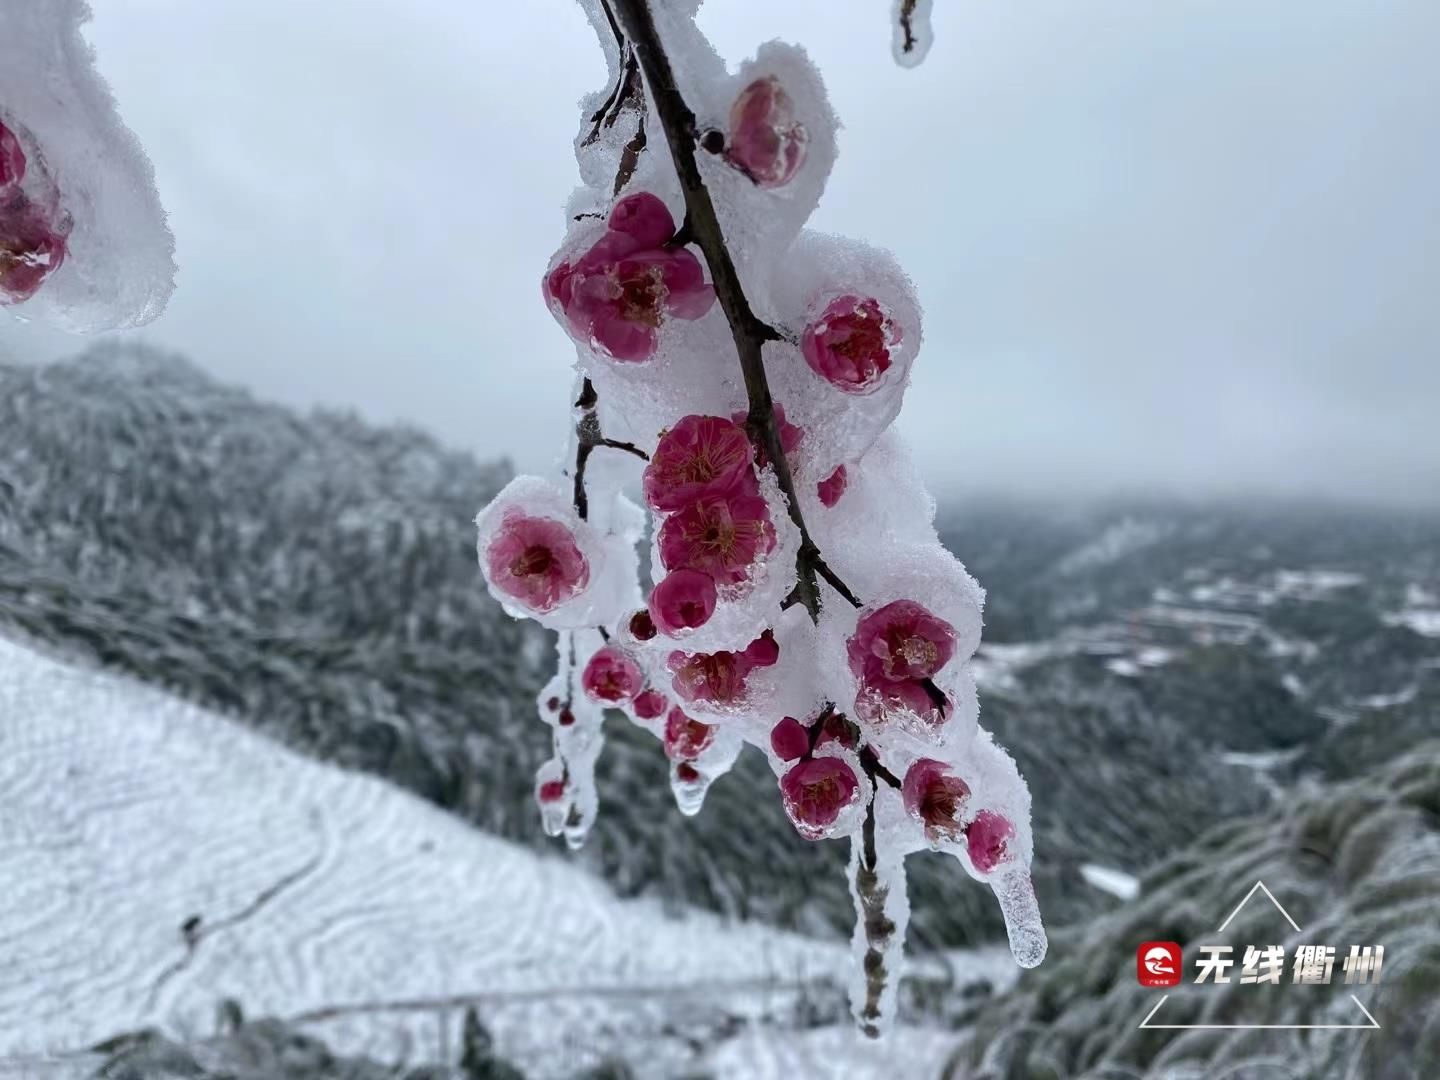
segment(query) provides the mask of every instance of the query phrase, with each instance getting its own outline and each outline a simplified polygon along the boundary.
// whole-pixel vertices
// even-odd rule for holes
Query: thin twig
[[[607,438],[602,434],[598,419],[598,397],[590,377],[584,377],[581,393],[573,406],[581,412],[576,423],[577,450],[573,477],[573,503],[578,516],[583,520],[587,519],[589,507],[585,476],[589,458],[594,448],[601,447],[622,451],[648,461],[649,455],[633,443]]]
[[[884,911],[889,889],[880,882],[877,870],[876,828],[873,798],[867,809],[862,829],[862,847],[856,870],[855,890],[860,903],[862,921],[867,945],[862,964],[866,980],[866,1000],[860,1011],[861,1030],[872,1039],[879,1036],[880,1002],[888,977],[885,961],[884,947],[896,931],[896,925]]]

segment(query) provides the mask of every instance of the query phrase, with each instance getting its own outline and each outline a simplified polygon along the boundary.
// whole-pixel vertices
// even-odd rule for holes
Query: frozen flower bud
[[[660,201],[652,196],[635,204],[623,199],[612,216],[611,228],[585,253],[573,261],[561,260],[542,278],[542,293],[548,306],[572,337],[602,355],[621,362],[642,362],[651,359],[658,344],[658,329],[668,316],[692,321],[701,317],[713,306],[715,295],[698,259],[690,250],[664,248],[662,242],[650,243],[665,227],[673,234],[673,224]]]
[[[532,612],[545,614],[580,592],[589,583],[590,567],[566,525],[549,518],[529,515],[516,506],[506,510],[485,551],[484,566],[491,586]]]
[[[758,186],[768,188],[781,186],[791,180],[803,164],[809,139],[807,129],[795,118],[793,101],[773,75],[752,81],[738,96],[730,111],[726,156],[731,162],[745,171]]]
[[[808,839],[818,839],[835,822],[843,810],[853,803],[859,793],[859,781],[852,767],[840,758],[820,757],[801,762],[786,772],[779,782],[786,811],[799,832]]]
[[[638,641],[647,641],[652,639],[656,636],[657,628],[649,611],[642,609],[634,614],[629,621],[628,628],[631,635]]]
[[[801,337],[801,350],[809,366],[820,376],[842,391],[854,394],[864,394],[874,390],[892,363],[891,351],[900,343],[902,335],[899,326],[875,299],[844,295],[830,302],[818,318],[807,325]]]
[[[620,199],[612,208],[608,221],[609,230],[629,236],[644,248],[660,248],[672,238],[676,230],[673,218],[664,202],[652,193],[638,192]]]
[[[669,572],[653,589],[649,601],[652,629],[657,628],[669,637],[683,630],[700,626],[709,620],[715,609],[717,598],[715,582],[707,572],[682,567]]]
[[[687,761],[681,761],[674,766],[674,775],[677,780],[686,784],[693,784],[701,780],[702,775],[694,765]]]
[[[0,196],[0,304],[20,303],[33,296],[48,276],[60,267],[66,257],[70,219],[60,211],[48,212],[38,203],[28,198],[17,186]]]
[[[892,681],[930,678],[954,656],[956,635],[953,627],[913,600],[897,600],[861,617],[848,644],[848,657],[852,673],[870,682],[877,677]]]
[[[665,695],[654,689],[647,689],[635,698],[632,705],[635,715],[641,719],[649,720],[656,719],[665,713],[669,705],[668,700]]]
[[[845,492],[848,482],[847,468],[842,464],[835,469],[830,476],[818,483],[817,488],[818,497],[824,507],[831,508],[836,504]]]
[[[981,810],[965,829],[968,853],[972,864],[978,872],[988,873],[1013,856],[1008,843],[1015,835],[1014,826],[1006,817],[989,810]]]
[[[543,804],[559,802],[566,797],[566,783],[562,778],[542,782],[538,787],[537,794],[538,801]]]
[[[739,491],[754,493],[756,489],[751,462],[751,444],[743,428],[723,417],[690,415],[683,418],[661,436],[643,477],[644,498],[653,509],[664,512],[679,511],[707,496],[722,496]]]
[[[671,709],[667,717],[663,744],[666,755],[673,760],[687,761],[695,759],[714,742],[716,730],[714,726],[689,718],[678,706]]]
[[[780,760],[795,761],[809,753],[809,731],[794,717],[784,717],[771,731],[771,747]]]
[[[547,700],[546,705],[547,711],[555,712],[559,710],[561,703],[559,697],[551,695]]]
[[[613,703],[630,700],[638,693],[643,685],[644,677],[637,663],[624,651],[613,645],[607,645],[596,652],[589,660],[582,675],[582,688],[592,700]]]
[[[4,196],[10,188],[18,186],[24,177],[26,169],[26,157],[18,137],[0,121],[0,196]]]
[[[951,773],[948,764],[932,759],[919,759],[909,769],[903,782],[902,792],[905,809],[924,825],[925,834],[932,844],[958,839],[963,830],[961,822],[971,790],[963,779]]]
[[[766,629],[761,635],[751,642],[743,652],[744,659],[753,667],[767,667],[772,666],[778,662],[780,651],[779,645],[775,638],[773,630]]]
[[[765,500],[757,494],[733,494],[702,498],[668,517],[660,528],[658,543],[661,560],[668,569],[687,568],[702,571],[721,584],[739,584],[750,579],[752,568],[775,547],[775,533]]]
[[[558,718],[558,724],[563,727],[567,727],[572,726],[575,722],[575,716],[571,708],[567,706],[561,709]]]

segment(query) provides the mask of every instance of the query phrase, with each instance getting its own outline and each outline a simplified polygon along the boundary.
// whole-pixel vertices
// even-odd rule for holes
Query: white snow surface
[[[481,994],[480,1012],[503,1051],[537,1077],[569,1075],[609,1052],[622,1052],[647,1078],[705,1066],[721,1077],[791,1076],[822,1063],[836,1071],[805,1075],[889,1076],[896,1060],[937,1068],[957,1035],[901,1027],[879,1048],[851,1039],[849,1024],[802,1034],[758,1023],[699,1058],[654,1034],[667,1022],[728,1014],[759,1018],[792,999],[792,983],[818,978],[846,979],[848,949],[755,924],[733,924],[707,913],[668,914],[648,900],[618,900],[604,883],[560,857],[545,857],[486,834],[382,781],[303,758],[216,714],[120,676],[68,665],[0,637],[0,878],[8,884],[0,924],[0,1076],[21,1061],[21,1075],[64,1076],[68,1053],[123,1032],[154,1024],[177,1036],[208,1036],[219,999],[235,998],[250,1016],[293,1017],[329,1006]],[[461,1014],[459,1007],[351,1014],[304,1024],[340,1053],[435,1061],[446,1045],[453,1061]],[[214,929],[187,958],[180,925],[193,914]]]

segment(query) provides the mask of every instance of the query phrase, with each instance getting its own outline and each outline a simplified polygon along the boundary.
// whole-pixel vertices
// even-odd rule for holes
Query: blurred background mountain
[[[382,777],[492,833],[547,850],[531,797],[533,771],[549,750],[532,698],[553,663],[546,634],[508,619],[486,596],[475,562],[471,518],[512,474],[505,460],[484,464],[413,429],[375,426],[325,410],[303,415],[219,383],[182,357],[133,345],[110,345],[50,366],[0,365],[0,625],[62,653],[118,670],[220,711],[308,755]],[[1210,873],[1182,850],[1223,850],[1226,865],[1267,841],[1287,850],[1296,797],[1318,815],[1330,784],[1368,814],[1367,786],[1412,787],[1417,841],[1433,851],[1435,746],[1395,774],[1393,760],[1440,729],[1440,514],[1308,503],[1135,500],[1076,505],[978,501],[942,510],[941,536],[988,589],[985,638],[977,663],[985,723],[1012,752],[1035,793],[1036,885],[1049,925],[1062,930],[1057,956],[1133,948],[1150,908],[1181,896],[1179,864],[1195,877]],[[838,939],[848,937],[854,918],[844,876],[845,845],[804,843],[786,823],[767,764],[751,752],[711,792],[701,816],[685,820],[674,808],[658,744],[619,719],[609,725],[601,770],[602,815],[580,860],[624,896],[651,896]],[[992,899],[942,856],[912,858],[913,950],[924,955],[992,942],[1003,934]],[[1067,1008],[1053,961],[1017,989],[1027,1025],[1048,1025]],[[1045,1043],[1058,1076],[1080,1075],[1098,1056]],[[1372,863],[1351,858],[1342,894],[1370,880]],[[1215,870],[1219,896],[1255,877],[1250,863],[1243,873]],[[1163,1039],[1123,1059],[1138,1069],[1164,1051]]]

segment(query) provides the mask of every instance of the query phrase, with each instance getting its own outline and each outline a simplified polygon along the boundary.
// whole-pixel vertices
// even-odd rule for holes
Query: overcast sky
[[[889,56],[888,0],[707,0],[700,21],[732,63],[772,36],[802,42],[820,65],[843,123],[840,159],[812,224],[893,248],[916,280],[927,311],[926,340],[901,421],[936,486],[1072,492],[1148,486],[1414,498],[1440,493],[1440,2],[1420,0],[937,0],[936,45],[920,70],[898,70]],[[373,418],[411,420],[486,456],[509,453],[523,469],[546,468],[562,439],[572,349],[539,301],[537,280],[563,229],[561,205],[576,182],[571,146],[579,96],[604,82],[603,62],[585,18],[570,0],[101,0],[90,34],[126,118],[152,155],[178,244],[179,288],[167,313],[140,336],[184,351],[221,376],[288,403],[352,405]],[[0,352],[27,358],[73,351],[74,344],[8,321],[0,325]]]

